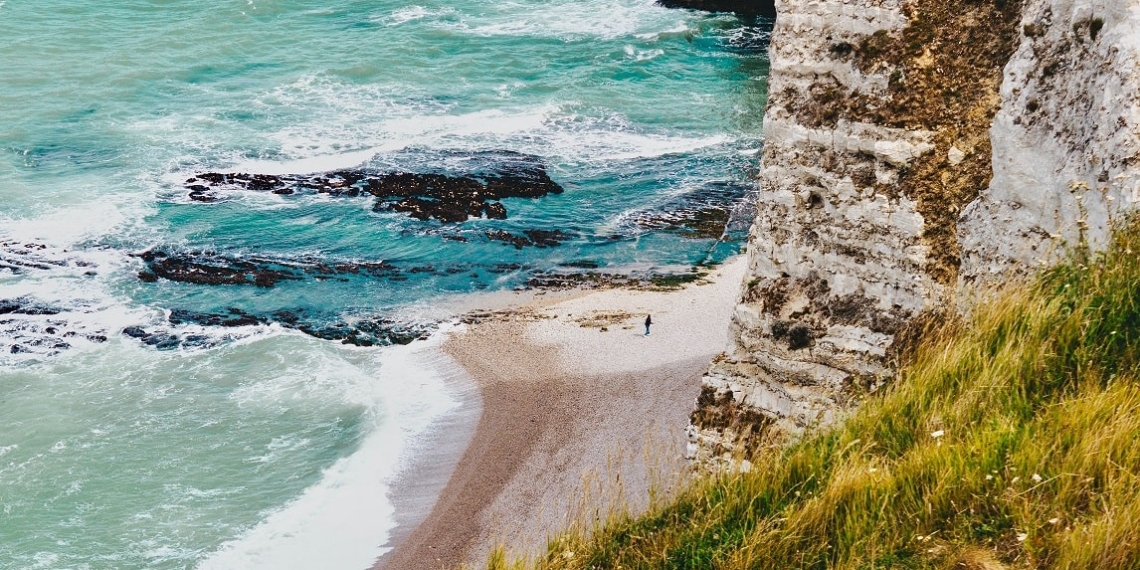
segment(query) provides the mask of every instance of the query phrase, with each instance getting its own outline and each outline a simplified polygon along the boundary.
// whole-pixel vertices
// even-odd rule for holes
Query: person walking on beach
[[[645,334],[647,337],[650,333],[650,327],[652,323],[651,315],[647,315],[647,316],[644,322],[645,328]]]

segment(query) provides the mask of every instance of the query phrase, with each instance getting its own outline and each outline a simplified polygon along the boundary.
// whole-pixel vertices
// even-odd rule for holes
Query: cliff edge
[[[1140,28],[1140,8],[1133,1],[979,0],[948,4],[932,0],[780,0],[770,48],[771,64],[758,209],[749,247],[749,270],[731,326],[732,349],[712,363],[691,421],[689,451],[705,457],[721,455],[743,440],[752,448],[833,421],[891,378],[912,337],[930,320],[962,307],[987,284],[1027,275],[1058,260],[1067,246],[1103,249],[1120,214],[1140,204]]]

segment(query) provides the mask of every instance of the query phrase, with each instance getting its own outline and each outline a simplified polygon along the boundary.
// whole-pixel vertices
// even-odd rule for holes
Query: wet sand
[[[442,349],[469,374],[480,392],[482,406],[476,430],[425,520],[400,535],[395,549],[377,562],[376,568],[404,570],[454,568],[465,562],[479,568],[495,545],[504,544],[513,555],[534,555],[543,552],[548,538],[572,524],[586,524],[616,508],[645,509],[651,488],[666,492],[684,470],[685,425],[699,390],[699,381],[710,360],[727,347],[729,321],[744,277],[744,257],[738,257],[715,269],[706,282],[667,292],[616,289],[544,296],[491,320],[466,327],[448,337]],[[653,314],[652,335],[644,336],[644,315]]]

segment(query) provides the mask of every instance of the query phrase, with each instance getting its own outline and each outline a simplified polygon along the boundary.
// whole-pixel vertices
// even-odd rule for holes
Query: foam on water
[[[394,27],[414,21],[432,18],[433,19],[452,15],[456,13],[454,9],[447,7],[436,9],[432,9],[419,5],[413,5],[394,10],[386,14],[373,16],[372,20],[383,24],[388,27]]]
[[[285,160],[241,160],[228,168],[233,171],[281,174],[317,172],[358,166],[378,155],[413,148],[440,148],[472,151],[503,148],[571,163],[617,161],[689,152],[730,142],[730,137],[722,134],[696,137],[636,131],[625,117],[615,114],[599,118],[575,113],[576,105],[543,105],[513,109],[492,109],[460,114],[411,114],[380,119],[370,128],[369,148],[332,154],[334,141],[344,140],[350,133],[333,130],[329,124],[290,127],[273,135],[291,155],[305,157]],[[181,172],[170,179],[180,179],[190,172]],[[342,96],[330,94],[330,99],[345,100]]]
[[[385,545],[396,522],[396,514],[389,493],[393,480],[416,447],[415,442],[434,422],[459,404],[454,392],[430,366],[425,366],[424,353],[437,349],[443,338],[440,333],[425,343],[388,349],[378,362],[380,371],[375,383],[353,396],[367,400],[374,424],[356,451],[324,470],[318,483],[308,488],[301,497],[268,515],[263,522],[198,564],[198,570],[227,570],[339,568],[364,568],[390,549]]]
[[[647,30],[680,25],[686,15],[654,7],[655,0],[640,0],[634,3],[618,0],[594,0],[581,2],[565,2],[552,5],[536,6],[532,3],[519,1],[497,3],[481,14],[464,17],[457,22],[443,21],[437,25],[446,29],[482,36],[515,36],[550,37],[568,41],[585,38],[609,39],[642,33]]]
[[[38,413],[44,421],[58,421],[59,412],[38,412],[40,405],[62,406],[70,411],[68,419],[48,428],[48,433],[15,444],[0,438],[0,498],[13,524],[79,507],[77,516],[58,524],[45,522],[40,537],[1,535],[10,546],[40,542],[39,555],[50,555],[50,567],[72,567],[82,561],[69,548],[42,550],[53,541],[60,547],[74,540],[72,532],[120,544],[106,561],[120,567],[168,567],[198,560],[203,548],[178,537],[204,535],[234,536],[195,567],[233,570],[279,568],[364,568],[384,552],[386,539],[396,523],[389,486],[416,448],[416,440],[440,417],[459,405],[455,391],[435,371],[427,354],[437,349],[439,337],[416,345],[378,350],[339,348],[292,332],[263,329],[262,333],[217,349],[151,358],[129,342],[114,340],[100,352],[76,352],[24,372],[28,380],[48,373],[61,387],[76,381],[78,372],[70,363],[105,375],[57,391],[54,405],[17,397],[5,414],[10,428],[28,425]],[[88,527],[82,504],[92,504],[113,527],[114,539]],[[313,455],[328,455],[324,448],[335,442],[341,455],[318,474],[305,475]],[[49,511],[35,513],[43,498],[35,496],[43,482],[57,485]],[[106,397],[137,402],[140,417],[117,409]],[[115,470],[98,470],[83,458],[93,456],[112,461]],[[244,524],[217,517],[236,507],[242,504]],[[291,489],[299,494],[285,505],[266,509]],[[273,418],[301,415],[274,430]],[[22,565],[34,561],[19,553],[8,561]],[[56,464],[77,466],[68,474],[57,473]],[[177,456],[161,448],[163,441],[177,447]],[[154,493],[164,498],[158,505],[145,499]],[[128,499],[124,493],[138,493],[142,501]],[[249,378],[230,376],[245,370]],[[261,519],[239,534],[234,531]],[[199,462],[213,456],[213,465]]]

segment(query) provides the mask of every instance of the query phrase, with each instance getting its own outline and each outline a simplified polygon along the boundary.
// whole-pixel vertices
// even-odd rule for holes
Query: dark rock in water
[[[368,346],[400,344],[407,344],[429,332],[434,326],[411,324],[404,324],[384,318],[364,319],[352,323],[338,322],[315,326],[303,325],[295,327],[300,331],[318,338],[359,346]]]
[[[496,263],[488,270],[493,273],[500,274],[515,272],[525,269],[529,269],[530,265],[524,265],[517,263]]]
[[[314,258],[286,259],[277,259],[252,255],[244,258],[210,252],[193,251],[174,253],[167,253],[161,250],[149,250],[134,255],[147,263],[147,267],[137,275],[145,283],[153,283],[160,277],[182,283],[191,283],[199,285],[256,285],[262,287],[272,287],[285,280],[297,280],[309,278],[318,280],[348,275],[364,275],[383,278],[398,278],[400,270],[388,261],[337,262]]]
[[[208,347],[213,345],[212,339],[205,335],[188,335],[179,342],[180,346],[191,348],[195,348]]]
[[[215,285],[226,285],[253,284],[263,287],[271,287],[281,280],[297,278],[287,271],[278,271],[260,268],[248,263],[238,262],[231,265],[219,265],[194,262],[178,258],[167,258],[150,263],[149,267],[157,276],[174,281]]]
[[[199,184],[192,184],[187,186],[188,190],[190,190],[189,197],[193,200],[203,202],[215,202],[221,199],[218,195],[210,191],[209,187]]]
[[[524,233],[533,245],[537,247],[553,247],[558,246],[571,237],[559,230],[547,231],[549,230],[525,230]]]
[[[186,324],[196,324],[206,326],[219,326],[226,327],[249,326],[264,324],[267,320],[234,308],[230,308],[227,314],[216,314],[204,313],[182,309],[173,309],[168,317],[168,321],[173,325]]]
[[[485,234],[490,240],[504,242],[514,246],[516,249],[520,249],[531,244],[530,240],[522,236],[518,236],[502,230],[494,230],[485,232]]]
[[[26,297],[12,299],[0,299],[0,314],[44,315],[58,315],[62,310],[55,308],[37,304]]]
[[[559,266],[583,269],[596,269],[600,267],[600,265],[597,261],[591,260],[577,260],[559,264]]]
[[[361,346],[379,346],[395,344],[406,344],[433,331],[436,325],[430,324],[402,322],[382,317],[356,319],[351,322],[327,315],[314,314],[302,309],[276,311],[265,315],[255,315],[236,308],[230,308],[224,313],[207,313],[183,309],[173,309],[167,319],[173,325],[194,324],[204,326],[233,327],[275,323],[286,328],[295,329],[317,338]],[[200,335],[187,335],[184,339],[169,333],[150,333],[139,327],[127,327],[122,334],[141,340],[145,344],[162,347],[173,338],[180,345],[186,347],[206,346],[213,342],[210,338]]]
[[[367,178],[366,187],[368,192],[379,199],[375,209],[402,212],[422,221],[432,218],[445,222],[461,222],[472,217],[484,217],[492,219],[504,219],[508,216],[505,207],[497,200],[509,197],[540,197],[550,193],[560,193],[563,189],[551,180],[540,166],[536,166],[531,172],[517,171],[508,175],[488,176],[482,181],[472,177],[435,174],[393,173]]]
[[[484,207],[484,213],[488,219],[507,219],[507,213],[505,207],[499,202],[489,202]]]
[[[374,210],[400,212],[420,220],[434,219],[446,223],[461,222],[473,217],[507,219],[507,210],[499,200],[506,198],[535,198],[563,192],[563,188],[551,179],[537,157],[501,151],[460,156],[485,165],[479,171],[462,175],[438,173],[382,172],[363,169],[353,169],[306,175],[273,175],[238,173],[203,173],[187,180],[185,185],[192,200],[211,203],[220,199],[215,189],[241,189],[286,195],[305,190],[329,195],[353,197],[367,195],[377,198]]]
[[[165,331],[149,332],[141,327],[135,326],[128,326],[121,331],[123,335],[134,338],[146,345],[154,347],[159,350],[171,350],[182,347],[191,348],[199,348],[217,345],[217,341],[205,335],[189,335],[184,337]]]
[[[612,287],[631,287],[639,284],[641,280],[629,275],[611,274],[592,272],[537,271],[526,281],[525,288],[558,290],[575,288],[592,289]]]
[[[656,290],[671,290],[699,280],[706,274],[695,266],[691,271],[678,273],[606,273],[591,271],[586,272],[548,271],[536,271],[526,283],[527,288],[559,290],[573,288],[593,289],[617,287]]]
[[[440,200],[425,199],[417,196],[413,196],[393,202],[377,202],[374,211],[392,211],[405,213],[413,218],[423,221],[433,218],[443,222],[462,222],[471,217],[478,217],[482,211],[483,207],[480,203],[452,203]]]
[[[740,239],[745,237],[754,217],[755,190],[754,186],[726,183],[709,183],[700,188],[680,196],[652,210],[635,213],[627,217],[627,222],[643,229],[672,232],[696,239],[720,239],[734,235]]]
[[[559,230],[525,230],[521,236],[501,230],[492,230],[484,233],[490,240],[504,242],[513,246],[517,249],[530,246],[535,247],[556,247],[573,236]]]
[[[83,307],[59,308],[44,305],[28,297],[0,300],[0,314],[5,315],[0,321],[0,345],[7,345],[11,348],[9,353],[32,357],[50,357],[73,346],[65,340],[80,337],[92,342],[101,342],[106,340],[103,329],[91,329],[81,321],[74,322],[64,317],[55,316],[84,311]]]
[[[262,287],[272,287],[281,281],[301,279],[299,275],[289,268],[272,263],[261,263],[201,252],[190,252],[178,255],[171,255],[159,250],[151,250],[137,255],[147,263],[147,269],[138,273],[139,279],[145,282],[155,282],[160,277],[171,281],[211,285],[238,285],[251,284]]]
[[[669,8],[677,8],[692,9],[713,12],[732,12],[742,16],[775,18],[777,14],[774,0],[656,0],[658,5]]]
[[[73,264],[77,266],[94,265],[82,260],[71,259],[70,256],[63,257],[58,253],[67,253],[48,250],[46,245],[38,243],[27,243],[13,241],[9,242],[0,242],[0,270],[7,270],[14,274],[21,274],[29,270],[48,270],[67,266]]]

